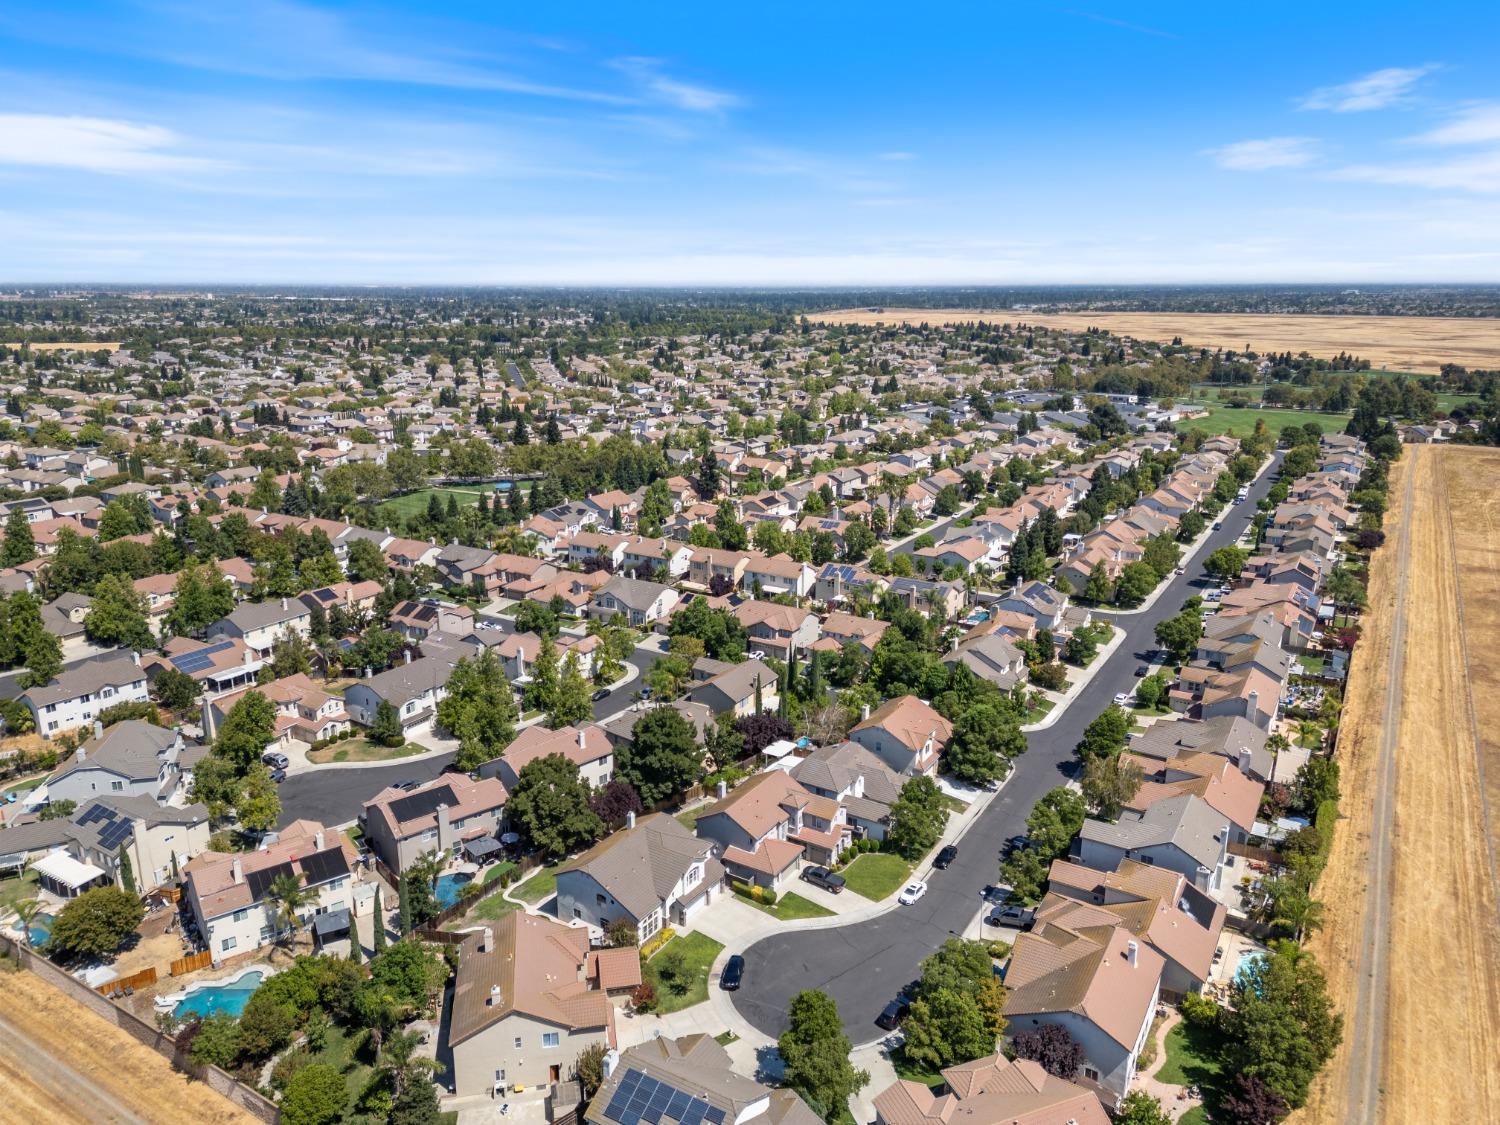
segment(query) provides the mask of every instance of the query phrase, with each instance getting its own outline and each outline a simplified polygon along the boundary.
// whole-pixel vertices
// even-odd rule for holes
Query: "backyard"
[[[724,947],[718,942],[700,933],[692,932],[675,937],[642,966],[642,979],[654,986],[657,997],[657,1011],[664,1015],[705,1001],[708,995],[708,978],[712,964]],[[669,985],[663,973],[664,968],[675,983]]]
[[[912,872],[912,863],[893,853],[881,852],[870,852],[857,858],[841,872],[846,882],[847,889],[874,901],[882,901],[905,884]]]
[[[515,891],[515,896],[531,904],[540,902],[555,893],[557,865],[554,864],[543,868],[520,884]]]
[[[1182,1087],[1196,1087],[1207,1104],[1214,1105],[1224,1092],[1221,1087],[1222,1075],[1218,1059],[1223,1048],[1221,1036],[1216,1029],[1191,1026],[1184,1021],[1173,1026],[1165,1038],[1165,1059],[1152,1078],[1164,1084]],[[1195,1106],[1182,1116],[1180,1121],[1198,1125],[1208,1120],[1203,1106]]]

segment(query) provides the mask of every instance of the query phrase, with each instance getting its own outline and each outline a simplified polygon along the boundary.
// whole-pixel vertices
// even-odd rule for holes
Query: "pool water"
[[[473,880],[473,874],[465,872],[444,874],[437,879],[435,890],[435,897],[440,907],[445,910],[457,903],[460,897],[463,887]]]
[[[1237,962],[1234,980],[1237,985],[1244,985],[1255,967],[1265,954],[1257,951],[1246,951],[1241,954]]]
[[[50,936],[54,916],[47,913],[38,913],[32,919],[29,926],[29,933],[30,943],[33,948],[40,948],[46,943]]]
[[[237,1018],[242,1014],[251,996],[264,979],[265,973],[257,971],[244,974],[231,984],[217,984],[195,989],[172,1009],[175,1016],[181,1017],[191,1014],[206,1016],[222,1012]]]

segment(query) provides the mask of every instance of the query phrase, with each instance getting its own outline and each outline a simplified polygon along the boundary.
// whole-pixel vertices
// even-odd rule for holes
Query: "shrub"
[[[630,999],[632,1005],[638,1012],[649,1012],[655,1009],[657,1001],[657,996],[653,985],[648,981],[644,981],[632,991]]]
[[[761,897],[763,902],[768,905],[773,905],[777,902],[778,898],[777,892],[771,888],[756,888],[763,891]]]
[[[1184,1021],[1191,1026],[1209,1029],[1217,1027],[1222,1009],[1212,1000],[1196,993],[1188,993],[1183,999],[1180,1006]]]
[[[757,884],[751,886],[751,896],[755,901],[759,902],[764,900],[764,888]]]
[[[664,928],[646,942],[640,949],[643,960],[647,960],[675,937],[675,929],[669,926]]]

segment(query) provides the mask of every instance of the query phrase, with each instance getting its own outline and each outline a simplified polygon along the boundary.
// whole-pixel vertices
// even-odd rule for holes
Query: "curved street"
[[[873,1021],[901,987],[919,975],[919,963],[951,934],[961,934],[975,921],[983,888],[997,880],[1000,849],[1007,838],[1024,833],[1026,819],[1036,800],[1071,776],[1075,748],[1086,726],[1121,692],[1132,690],[1141,654],[1155,647],[1154,625],[1180,611],[1182,602],[1207,583],[1200,563],[1209,553],[1238,539],[1272,485],[1281,458],[1280,454],[1251,486],[1247,500],[1224,509],[1221,530],[1213,530],[1183,574],[1171,579],[1150,610],[1115,619],[1126,636],[1052,726],[1028,733],[1029,750],[1017,761],[1012,776],[960,839],[958,857],[947,870],[930,873],[928,893],[913,907],[894,906],[876,918],[834,928],[791,930],[763,939],[742,952],[746,959],[745,986],[732,994],[736,1008],[755,1028],[772,1037],[780,1035],[792,997],[806,988],[824,991],[836,1001],[846,1033],[856,1046],[881,1036]]]

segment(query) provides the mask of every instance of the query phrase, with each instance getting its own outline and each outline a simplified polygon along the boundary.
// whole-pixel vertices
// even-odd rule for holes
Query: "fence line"
[[[155,983],[158,979],[158,974],[155,967],[149,967],[132,975],[116,979],[96,987],[94,991],[107,998],[118,990],[142,988]]]
[[[212,964],[212,951],[204,950],[197,953],[185,956],[171,961],[169,968],[170,975],[175,976],[187,974],[208,967]]]
[[[278,1125],[280,1117],[278,1106],[216,1066],[200,1066],[194,1063],[177,1047],[173,1037],[106,999],[16,940],[0,934],[0,952],[16,961],[22,970],[32,972],[53,987],[163,1057],[176,1069],[192,1078],[202,1081],[213,1090],[268,1125]]]

